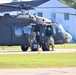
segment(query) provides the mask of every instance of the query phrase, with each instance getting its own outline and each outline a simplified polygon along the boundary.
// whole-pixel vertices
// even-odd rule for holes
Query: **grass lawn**
[[[55,48],[58,49],[76,49],[76,44],[65,44],[61,45],[55,45]]]
[[[76,67],[76,53],[61,53],[53,54],[55,53],[51,54],[50,53],[48,54],[8,54],[4,55],[6,54],[0,55],[0,68],[61,68],[64,67],[62,68],[67,67]]]

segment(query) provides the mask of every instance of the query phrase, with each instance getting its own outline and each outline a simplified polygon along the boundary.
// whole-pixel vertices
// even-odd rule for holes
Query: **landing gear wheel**
[[[50,46],[46,45],[48,44],[43,44],[42,46],[42,50],[45,51],[50,51]]]
[[[22,51],[27,51],[28,50],[28,46],[21,46]]]

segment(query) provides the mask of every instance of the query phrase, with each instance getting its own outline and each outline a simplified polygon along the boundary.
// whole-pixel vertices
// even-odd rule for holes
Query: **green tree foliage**
[[[58,0],[61,2],[68,5],[68,6],[72,7],[76,9],[76,0]]]

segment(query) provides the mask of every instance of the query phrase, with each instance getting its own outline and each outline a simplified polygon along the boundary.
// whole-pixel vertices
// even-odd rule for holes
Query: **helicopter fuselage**
[[[25,15],[10,16],[9,14],[5,14],[5,15],[0,17],[0,46],[18,46],[16,45],[27,46],[27,47],[31,46],[31,44],[35,42],[36,43],[39,45],[42,45],[47,42],[48,38],[52,36],[54,40],[54,43],[59,44],[67,43],[71,41],[72,37],[69,33],[67,33],[61,25],[53,23],[49,20],[48,19],[36,16],[27,14]],[[32,35],[33,34],[35,35]]]

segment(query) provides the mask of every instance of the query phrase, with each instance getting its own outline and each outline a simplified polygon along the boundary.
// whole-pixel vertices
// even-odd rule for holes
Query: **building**
[[[36,13],[36,15],[44,17],[49,19],[53,22],[55,22],[61,24],[73,37],[74,42],[76,42],[76,16],[74,15],[69,15],[69,13],[71,13],[75,14],[76,12],[76,10],[72,8],[46,8],[49,7],[70,7],[66,5],[57,0],[48,0],[48,1],[38,6],[39,7],[47,7],[44,9],[39,10],[31,11],[32,15],[34,13]],[[60,12],[62,13],[57,13]]]

